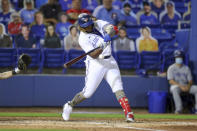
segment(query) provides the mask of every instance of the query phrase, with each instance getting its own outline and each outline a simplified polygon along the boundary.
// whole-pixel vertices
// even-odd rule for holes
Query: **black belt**
[[[111,57],[111,55],[107,55],[109,56],[104,56],[103,60],[104,59],[107,59]]]

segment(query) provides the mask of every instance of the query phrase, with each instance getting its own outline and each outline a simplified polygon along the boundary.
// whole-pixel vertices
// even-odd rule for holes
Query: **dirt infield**
[[[71,118],[71,120],[67,122],[63,121],[61,117],[0,117],[0,129],[74,129],[82,131],[197,131],[197,120],[189,120],[161,119],[136,119],[136,123],[126,123],[123,118],[114,118],[116,119],[108,118]],[[60,108],[54,109],[55,108],[49,109],[45,109],[47,108],[42,109],[36,108],[21,109],[17,108],[16,109],[12,108],[6,109],[7,108],[2,108],[1,107],[0,112],[13,112],[11,111],[18,112],[25,112],[23,111],[30,112],[56,112],[61,113],[61,109]],[[75,110],[75,112],[76,113],[87,111],[94,111],[99,112],[99,109],[79,109]],[[100,111],[107,113],[113,110],[109,109],[103,109]],[[116,109],[112,111],[114,112],[112,113],[121,113],[121,109]],[[142,112],[134,111],[137,113],[146,113],[146,111],[140,111]]]

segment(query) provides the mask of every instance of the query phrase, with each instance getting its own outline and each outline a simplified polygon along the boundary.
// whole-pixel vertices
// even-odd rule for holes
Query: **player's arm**
[[[180,84],[175,81],[176,80],[170,79],[172,80],[169,80],[170,85],[175,85],[182,86]]]
[[[103,49],[102,48],[98,48],[98,49],[88,55],[95,59],[98,58],[101,53],[102,53]]]

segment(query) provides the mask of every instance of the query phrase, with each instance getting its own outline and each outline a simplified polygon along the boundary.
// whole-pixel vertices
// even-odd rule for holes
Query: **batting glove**
[[[107,33],[104,37],[104,42],[110,42],[112,40],[110,35],[108,34]]]

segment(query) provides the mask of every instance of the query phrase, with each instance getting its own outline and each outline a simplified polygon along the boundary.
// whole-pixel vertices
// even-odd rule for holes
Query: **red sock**
[[[121,106],[122,107],[125,114],[125,117],[127,117],[128,113],[132,111],[131,110],[128,99],[126,98],[128,97],[124,97],[120,99],[119,98],[119,102]],[[130,113],[128,117],[133,118],[133,115],[131,114]]]

